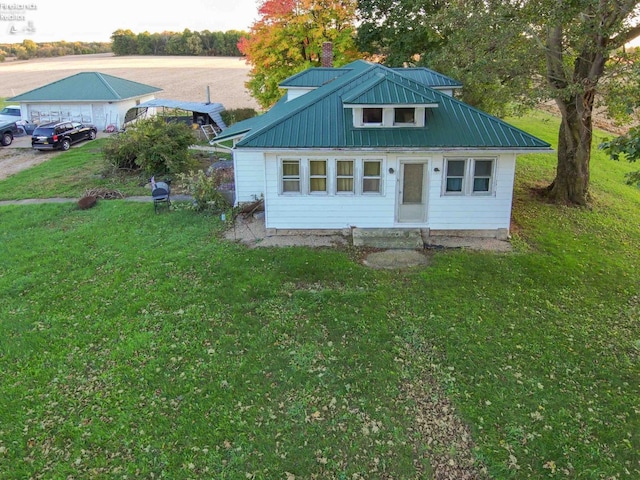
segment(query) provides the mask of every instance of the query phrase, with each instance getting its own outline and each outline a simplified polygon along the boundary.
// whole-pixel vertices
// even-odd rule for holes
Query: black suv
[[[92,125],[88,125],[77,122],[59,122],[57,123],[49,123],[40,125],[33,131],[31,143],[33,148],[37,150],[50,150],[55,149],[68,150],[72,144],[85,140],[92,140],[96,138],[97,134],[97,128]]]

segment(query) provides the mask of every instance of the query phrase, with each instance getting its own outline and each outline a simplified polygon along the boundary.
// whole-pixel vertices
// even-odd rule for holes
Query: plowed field
[[[6,61],[0,64],[0,98],[9,98],[77,73],[95,71],[142,83],[163,89],[156,97],[177,100],[202,102],[207,101],[207,85],[210,89],[210,101],[222,103],[226,109],[245,108],[243,107],[257,108],[257,104],[245,88],[244,84],[248,79],[249,67],[242,58],[232,57],[193,57],[115,56],[111,54],[94,54],[19,61]]]

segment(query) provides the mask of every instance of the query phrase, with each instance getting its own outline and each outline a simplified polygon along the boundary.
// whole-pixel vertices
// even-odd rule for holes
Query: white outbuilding
[[[159,88],[98,72],[81,72],[13,97],[6,101],[20,103],[22,119],[37,124],[62,121],[74,121],[93,124],[100,130],[121,128],[124,124],[127,111],[144,102],[154,99],[156,93],[163,90]]]

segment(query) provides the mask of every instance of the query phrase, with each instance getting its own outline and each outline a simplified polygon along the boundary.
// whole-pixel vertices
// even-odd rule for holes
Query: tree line
[[[213,32],[206,30],[199,32],[186,29],[182,32],[174,32],[150,33],[146,31],[141,33],[135,33],[130,30],[118,29],[111,36],[111,51],[116,55],[175,55],[198,56],[242,56],[237,46],[241,39],[247,35],[245,32],[233,30],[225,32]]]
[[[111,44],[107,42],[68,42],[64,41],[54,42],[37,43],[29,39],[25,39],[21,43],[7,44],[0,44],[0,61],[4,61],[8,57],[15,57],[20,60],[27,60],[33,58],[41,58],[86,54],[106,53],[111,51]]]
[[[112,42],[69,42],[63,41],[39,43],[29,39],[24,39],[21,43],[5,44],[0,44],[0,63],[10,56],[22,60],[70,55],[92,54],[112,52],[116,55],[182,55],[205,56],[241,56],[242,54],[238,48],[239,41],[247,36],[246,32],[232,30],[225,32],[213,32],[206,30],[199,32],[186,29],[182,32],[170,32],[154,33],[144,32],[136,34],[129,30],[118,29],[111,36]]]

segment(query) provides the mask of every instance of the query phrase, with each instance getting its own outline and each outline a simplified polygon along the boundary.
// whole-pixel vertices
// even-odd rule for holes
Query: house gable
[[[400,82],[398,78],[389,77],[379,73],[356,89],[349,94],[345,95],[342,100],[345,106],[350,106],[367,105],[365,106],[377,105],[381,106],[386,105],[437,105],[437,98],[428,90],[417,85],[413,86]]]
[[[397,79],[380,74],[376,74],[376,76],[356,89],[349,95],[343,97],[343,104],[346,109],[351,109],[354,128],[367,128],[376,127],[383,128],[396,127],[400,128],[423,127],[425,123],[425,108],[438,108],[438,102],[431,92],[417,85],[411,85],[401,82]]]

